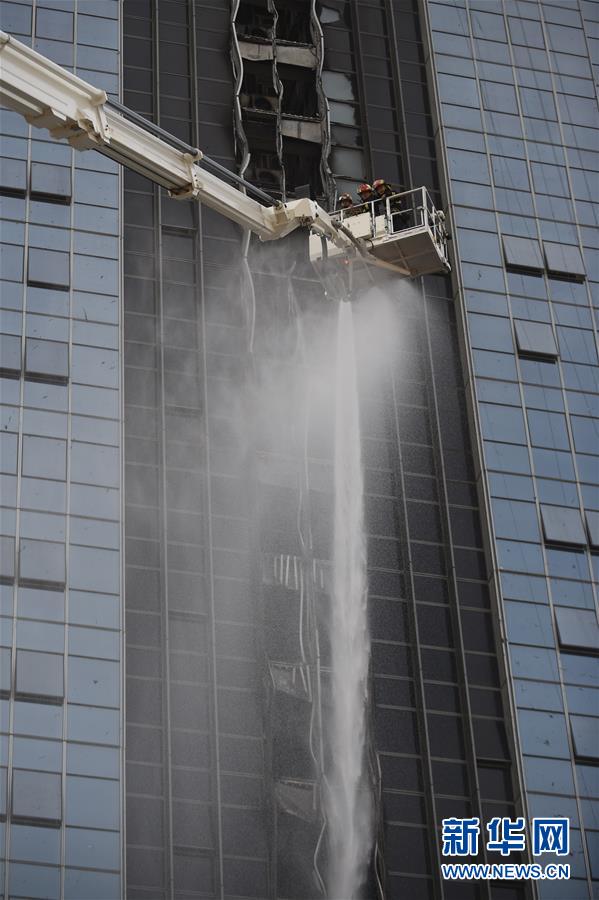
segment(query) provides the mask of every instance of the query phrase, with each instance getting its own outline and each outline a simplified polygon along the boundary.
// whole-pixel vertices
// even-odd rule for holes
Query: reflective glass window
[[[20,373],[21,367],[21,339],[19,335],[2,334],[0,337],[0,373],[14,375]]]
[[[26,338],[26,350],[25,367],[26,375],[42,379],[46,378],[62,382],[68,380],[69,365],[68,354],[69,348],[67,343],[54,341],[42,340],[35,338]]]
[[[12,652],[10,648],[6,647],[0,647],[0,691],[3,695],[9,693],[11,689],[12,677],[12,666],[11,662],[12,658]]]
[[[511,113],[517,108],[516,93],[515,88],[508,84],[491,81],[480,81],[484,107],[489,110]]]
[[[35,248],[30,248],[28,259],[28,283],[68,288],[70,282],[69,261],[69,253]]]
[[[560,653],[560,660],[564,675],[564,681],[569,684],[577,684],[595,687],[599,684],[599,657],[593,656],[569,654],[570,653]]]
[[[68,825],[80,825],[97,828],[115,829],[119,827],[120,811],[119,781],[96,779],[69,775],[67,779],[66,794],[66,809],[65,818]]]
[[[531,442],[535,447],[545,447],[560,450],[568,450],[570,446],[565,416],[559,413],[548,412],[540,410],[528,410],[527,413]]]
[[[586,716],[570,715],[570,722],[575,753],[578,758],[599,759],[599,718],[590,716]]]
[[[67,202],[71,199],[71,169],[64,166],[54,165],[38,162],[31,162],[31,197],[55,199]]]
[[[535,322],[530,322],[522,320],[515,320],[515,330],[518,349],[521,353],[546,357],[557,357],[557,348],[554,334],[551,325],[545,323]]]
[[[12,814],[14,819],[38,819],[46,821],[50,824],[59,824],[62,814],[62,803],[61,774],[14,769],[13,773],[12,786]]]
[[[521,268],[542,270],[544,265],[538,241],[530,238],[519,237],[504,235],[502,239],[503,249],[505,261],[507,265]]]
[[[545,539],[550,543],[557,543],[579,545],[586,545],[586,538],[581,517],[579,510],[565,507],[543,505],[541,507],[541,514]]]
[[[0,191],[25,193],[27,185],[27,165],[26,161],[22,160],[0,157]]]
[[[557,328],[561,359],[586,364],[593,365],[597,365],[597,350],[594,336],[592,331],[578,328],[571,328],[559,325]]]
[[[532,755],[547,756],[569,759],[570,753],[567,737],[565,717],[557,713],[532,710],[520,710],[518,716],[523,751]]]
[[[556,619],[560,643],[561,646],[579,649],[599,650],[599,626],[595,612],[591,610],[562,608],[556,608]]]
[[[583,279],[586,275],[584,263],[578,246],[543,241],[543,245],[547,269],[550,273],[561,274],[566,274],[578,279]]]
[[[574,438],[575,447],[578,452],[587,453],[597,453],[599,449],[599,419],[595,419],[576,416],[571,416],[571,421]]]
[[[505,606],[507,617],[508,635],[511,642],[518,643],[525,643],[535,646],[554,647],[554,638],[550,612],[548,607],[544,605],[511,601],[505,601]]]
[[[63,659],[62,655],[31,651],[19,649],[17,653],[16,680],[16,692],[21,695],[58,699],[63,697]]]
[[[32,860],[38,863],[45,863],[57,865],[60,863],[60,831],[52,828],[13,824],[11,828],[10,846],[12,859],[21,860]]]
[[[599,549],[599,512],[593,511],[586,511],[585,516],[590,545],[595,549]]]
[[[494,525],[497,536],[511,538],[515,540],[525,540],[534,541],[539,539],[539,528],[537,519],[536,506],[531,503],[525,503],[514,500],[493,499],[492,504]]]
[[[9,432],[0,432],[0,471],[9,474],[16,474],[17,468],[18,438],[17,435]]]
[[[0,535],[0,577],[8,579],[14,578],[15,568],[15,539],[12,537]]]
[[[21,581],[37,581],[64,584],[65,578],[65,549],[64,544],[28,539],[20,539],[20,555],[19,576]]]
[[[527,167],[525,162],[520,160],[496,156],[492,156],[491,159],[494,181],[496,186],[528,191],[530,186]]]
[[[22,470],[24,475],[63,480],[66,476],[66,441],[29,435],[24,435],[23,440],[23,453]]]
[[[547,793],[566,794],[574,794],[574,787],[571,763],[548,758],[544,759],[540,757],[524,757],[526,787],[532,791],[542,791]]]

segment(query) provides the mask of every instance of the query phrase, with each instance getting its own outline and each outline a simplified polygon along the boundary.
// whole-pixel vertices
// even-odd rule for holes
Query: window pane
[[[550,272],[567,274],[582,280],[585,276],[585,268],[579,248],[577,246],[560,244],[544,241],[543,244],[547,268]]]
[[[0,372],[9,374],[19,373],[21,368],[21,338],[16,335],[1,334],[0,337]]]
[[[70,282],[69,261],[69,254],[56,251],[30,248],[28,263],[28,284],[50,285],[67,288]]]
[[[0,158],[0,191],[7,191],[24,193],[26,189],[27,166],[26,161],[6,158]]]
[[[63,655],[28,651],[24,650],[17,650],[16,690],[18,694],[31,696],[59,698],[63,698]]]
[[[64,584],[65,578],[65,548],[63,544],[27,539],[20,539],[20,564],[19,575],[21,581],[37,581]]]
[[[570,723],[576,756],[595,759],[599,759],[599,718],[582,716],[570,715]]]
[[[594,650],[599,650],[599,626],[595,612],[591,610],[560,608],[556,608],[556,616],[560,645],[567,647]]]
[[[515,266],[530,269],[537,269],[542,270],[544,265],[538,241],[528,238],[504,235],[502,239],[505,260],[507,265]]]
[[[27,819],[39,819],[58,824],[62,816],[61,778],[59,774],[35,772],[23,770],[13,770],[13,778],[12,813],[14,818]]]
[[[31,163],[31,196],[54,198],[67,202],[71,199],[71,170],[67,167],[36,162]]]
[[[23,440],[23,451],[22,470],[24,475],[63,480],[66,476],[66,442],[58,439],[24,435]]]
[[[547,542],[577,545],[586,545],[586,538],[579,510],[564,507],[541,505],[541,513],[545,538]]]
[[[26,342],[26,362],[25,367],[26,375],[42,378],[49,378],[64,381],[68,378],[69,365],[68,360],[68,344],[63,342],[51,341],[28,338]]]
[[[518,348],[521,353],[543,356],[544,357],[557,357],[557,348],[555,339],[552,328],[549,324],[516,320],[515,325],[516,337]]]

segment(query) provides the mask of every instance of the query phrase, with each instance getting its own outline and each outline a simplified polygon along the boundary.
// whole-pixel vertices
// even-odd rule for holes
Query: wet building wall
[[[154,187],[126,175],[126,312],[128,675],[128,880],[131,897],[193,896],[201,883],[205,896],[317,896],[322,886],[311,867],[322,822],[318,793],[319,763],[297,752],[308,746],[314,709],[327,710],[318,694],[327,676],[314,680],[314,656],[301,660],[302,609],[311,612],[305,646],[324,634],[314,615],[326,605],[327,569],[330,561],[331,445],[315,439],[302,447],[303,410],[295,403],[293,357],[299,312],[319,308],[324,295],[296,241],[292,266],[282,247],[247,246],[232,225],[191,204],[161,201]],[[440,885],[436,825],[445,814],[508,815],[519,809],[490,599],[449,281],[430,277],[415,293],[383,278],[402,335],[383,381],[363,387],[373,651],[372,714],[373,773],[380,767],[377,873],[388,896],[447,897],[490,896],[488,888]],[[341,190],[380,175],[405,188],[425,184],[437,192],[433,136],[417,10],[413,4],[251,4],[239,3],[230,10],[180,3],[131,2],[125,4],[125,102],[225,164],[254,175],[267,190],[291,195],[300,187],[331,201],[331,171]],[[256,391],[263,400],[273,371],[291,387],[268,442],[244,413]],[[285,111],[284,54],[291,54],[310,89],[311,107]],[[301,6],[311,28],[291,33],[293,8]],[[521,887],[495,886],[492,896],[505,900],[524,895]],[[312,137],[316,127],[332,145],[328,156]],[[308,143],[299,177],[287,178]],[[375,897],[378,881],[373,868],[369,889]]]
[[[572,826],[572,878],[567,884],[539,884],[540,897],[590,897],[596,894],[598,873],[597,696],[597,531],[598,487],[596,306],[597,302],[597,225],[592,205],[598,162],[596,135],[598,114],[592,67],[596,60],[597,6],[591,3],[507,2],[493,3],[427,3],[431,42],[428,49],[439,101],[437,138],[446,167],[456,253],[455,286],[464,333],[473,418],[484,467],[481,482],[493,528],[495,579],[505,619],[530,815],[569,815]]]
[[[121,654],[122,626],[121,557],[121,445],[120,174],[115,164],[91,154],[77,154],[26,123],[17,114],[2,110],[0,175],[1,299],[1,518],[0,703],[1,855],[0,894],[13,897],[81,898],[122,896],[122,749]],[[0,27],[61,65],[118,97],[120,36],[119,3],[0,3]]]

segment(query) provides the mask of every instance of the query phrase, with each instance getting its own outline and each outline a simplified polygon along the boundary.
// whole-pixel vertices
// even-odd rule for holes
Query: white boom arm
[[[94,149],[168,189],[172,196],[180,198],[196,198],[207,206],[255,233],[263,240],[279,239],[304,224],[325,237],[341,249],[351,249],[351,241],[336,228],[328,214],[314,201],[303,199],[266,207],[196,164],[203,156],[199,150],[195,155],[183,152],[158,136],[127,119],[109,105],[105,91],[96,88],[5,33],[0,31],[0,103],[22,114],[31,125],[48,129],[52,137],[66,140],[77,149]]]

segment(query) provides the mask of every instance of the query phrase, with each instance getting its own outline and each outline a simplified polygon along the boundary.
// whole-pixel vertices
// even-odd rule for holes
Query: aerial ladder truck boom
[[[307,198],[284,202],[274,200],[262,191],[140,116],[108,98],[107,94],[5,33],[0,31],[0,104],[18,112],[33,126],[47,129],[53,138],[67,140],[72,147],[81,150],[93,149],[167,189],[173,198],[193,198],[259,236],[264,241],[279,239],[303,225],[311,230],[310,256],[315,262],[329,258],[357,258],[410,276],[448,269],[442,220],[430,203],[422,202],[421,221],[412,261],[407,256],[407,230],[393,237],[391,217],[377,216],[371,211],[344,222],[334,214],[329,214],[315,202]],[[245,193],[227,182],[233,181],[244,187]],[[253,199],[248,193],[258,196],[263,202]],[[404,243],[404,251],[399,251],[399,243]],[[218,174],[208,171],[206,166],[215,170]]]

